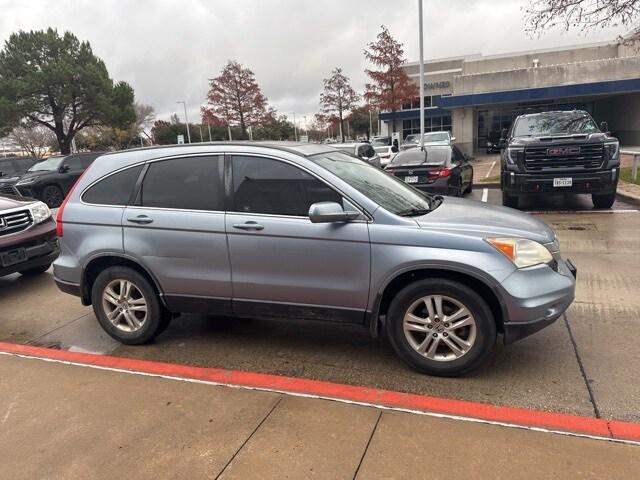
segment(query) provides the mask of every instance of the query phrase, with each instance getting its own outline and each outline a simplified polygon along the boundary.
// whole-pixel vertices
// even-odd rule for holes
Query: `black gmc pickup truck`
[[[504,206],[517,208],[519,197],[555,194],[591,194],[595,208],[609,208],[614,204],[619,174],[619,141],[608,133],[605,121],[600,128],[586,111],[556,111],[522,115],[516,118],[511,128],[501,140],[504,147],[501,154],[501,186]]]

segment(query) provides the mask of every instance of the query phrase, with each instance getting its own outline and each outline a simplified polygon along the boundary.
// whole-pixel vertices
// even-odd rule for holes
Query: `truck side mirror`
[[[600,125],[600,129],[602,132],[609,133],[609,131],[608,122],[604,121],[602,121]]]

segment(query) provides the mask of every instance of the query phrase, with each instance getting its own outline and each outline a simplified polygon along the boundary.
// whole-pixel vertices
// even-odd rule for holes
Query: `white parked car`
[[[424,133],[424,145],[451,145],[455,141],[455,137],[452,137],[450,132],[446,131],[439,131],[435,132]],[[405,150],[419,146],[420,142],[420,134],[413,134],[407,136],[400,147],[401,150]]]
[[[390,145],[386,146],[377,146],[373,148],[379,156],[381,165],[383,167],[387,166],[391,162],[398,152],[396,148]]]
[[[368,163],[381,169],[381,158],[372,146],[369,143],[363,142],[361,143],[343,143],[331,145],[332,147],[355,156]]]

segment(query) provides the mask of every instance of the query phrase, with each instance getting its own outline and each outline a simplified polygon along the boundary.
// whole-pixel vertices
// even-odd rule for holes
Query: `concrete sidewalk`
[[[282,394],[202,384],[5,355],[0,355],[0,462],[3,478],[218,478],[261,479],[276,478],[363,479],[386,478],[633,478],[640,468],[640,447],[636,446],[420,415]]]

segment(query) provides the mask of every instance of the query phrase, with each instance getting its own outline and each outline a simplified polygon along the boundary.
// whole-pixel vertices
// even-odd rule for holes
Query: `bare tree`
[[[351,86],[349,82],[349,78],[343,74],[341,68],[334,68],[329,78],[324,79],[324,89],[320,97],[320,103],[323,109],[323,113],[327,115],[336,114],[339,120],[342,144],[345,142],[344,129],[343,123],[345,113],[353,109],[359,101],[360,97]]]
[[[151,128],[155,120],[156,116],[155,111],[153,106],[147,104],[135,103],[134,107],[136,115],[136,119],[133,128],[134,132],[138,135],[144,135],[151,141],[153,140],[147,130]]]
[[[24,125],[17,127],[11,132],[10,137],[23,151],[36,158],[41,159],[50,154],[51,146],[56,144],[56,139],[55,135],[50,129],[43,126],[42,125]]]
[[[640,0],[530,0],[529,5],[524,10],[526,29],[530,34],[539,35],[549,29],[559,26],[566,30],[577,29],[584,31],[620,25],[635,29],[635,36],[638,36],[638,22],[640,18]]]

